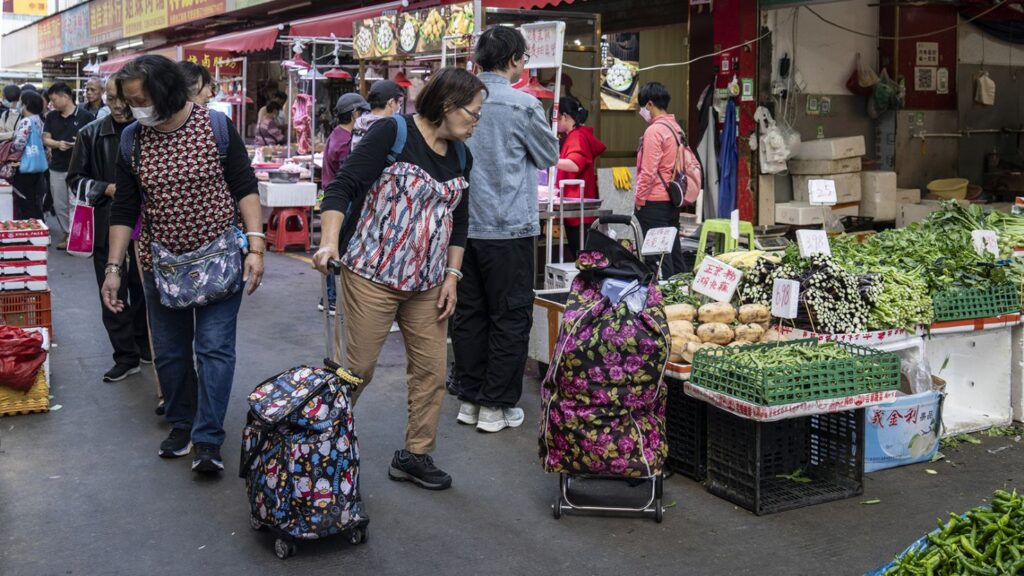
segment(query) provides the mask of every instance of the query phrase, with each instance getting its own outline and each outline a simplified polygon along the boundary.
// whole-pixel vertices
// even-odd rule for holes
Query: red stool
[[[310,235],[306,208],[290,207],[275,207],[267,221],[266,240],[268,247],[273,246],[275,252],[283,252],[287,246],[301,245],[306,252],[310,251]]]

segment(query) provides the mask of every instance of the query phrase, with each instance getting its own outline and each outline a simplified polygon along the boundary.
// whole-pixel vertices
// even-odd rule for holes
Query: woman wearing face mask
[[[102,293],[104,306],[118,314],[127,304],[117,296],[124,272],[121,266],[138,216],[144,215],[139,251],[157,371],[165,400],[165,417],[173,429],[160,447],[160,457],[170,458],[186,456],[194,442],[196,451],[191,468],[200,473],[214,473],[224,468],[219,449],[225,438],[223,425],[234,376],[236,324],[242,297],[242,288],[213,303],[184,304],[173,308],[163,303],[179,297],[181,284],[170,281],[156,286],[153,261],[202,250],[216,263],[205,273],[219,276],[230,267],[240,266],[250,294],[258,288],[263,274],[264,243],[256,178],[244,145],[233,125],[220,113],[188,101],[187,83],[178,65],[161,56],[149,55],[130,60],[115,77],[118,96],[129,105],[140,126],[128,128],[122,138],[126,143],[117,160],[116,190],[111,211],[108,256]],[[234,251],[235,228],[241,215],[250,247],[244,258]],[[188,391],[187,376],[194,350],[199,376],[197,407]],[[222,243],[229,248],[219,253],[231,261],[216,261],[211,258]]]
[[[211,75],[207,68],[195,63],[187,61],[181,61],[178,63],[184,75],[188,86],[189,100],[197,104],[206,106],[213,96],[213,80]]]
[[[21,118],[21,106],[20,102],[21,90],[17,85],[9,85],[4,87],[3,92],[4,106],[6,109],[0,115],[0,142],[11,140],[14,138],[15,130],[18,123]]]
[[[671,203],[668,191],[668,184],[674,178],[677,154],[679,147],[677,136],[682,130],[673,114],[666,112],[671,98],[665,86],[655,81],[641,86],[638,97],[639,114],[648,126],[641,141],[637,159],[637,179],[635,189],[635,215],[644,233],[653,228],[673,227],[678,231],[680,224],[680,209]],[[679,242],[674,242],[672,252],[664,258],[662,265],[663,279],[687,271]],[[652,258],[652,263],[657,264],[658,258]]]
[[[595,163],[597,158],[606,150],[606,146],[595,136],[592,128],[583,125],[588,117],[588,112],[575,97],[561,97],[559,104],[559,132],[564,138],[562,142],[556,182],[567,180],[584,180],[583,194],[585,198],[596,199],[600,197],[598,193]],[[580,218],[566,218],[565,222],[568,251],[565,261],[573,261],[577,252],[582,248],[580,244]],[[566,186],[563,192],[563,198],[580,198],[580,186]],[[594,218],[586,218],[583,224],[588,227],[594,222]]]
[[[408,360],[408,422],[404,449],[396,451],[388,475],[394,481],[410,481],[426,489],[441,490],[451,487],[451,476],[436,467],[429,453],[434,449],[439,415],[445,392],[447,318],[454,312],[469,222],[468,191],[472,159],[465,144],[479,121],[486,88],[478,78],[463,69],[445,68],[434,75],[417,97],[417,114],[377,121],[358,147],[354,148],[326,190],[322,206],[323,244],[314,257],[315,268],[327,274],[328,261],[340,258],[348,362],[353,373],[365,381],[353,394],[353,402],[371,381],[381,348],[395,319],[403,332]],[[407,140],[392,164],[387,161],[403,123]]]
[[[25,173],[18,171],[11,182],[14,189],[15,217],[21,219],[33,218],[43,219],[42,199],[45,194],[45,179],[46,173]],[[12,147],[14,151],[23,152],[28,142],[31,131],[36,130],[42,135],[43,125],[42,115],[45,105],[41,95],[33,91],[23,91],[20,96],[21,108],[21,117],[14,132],[14,141]]]

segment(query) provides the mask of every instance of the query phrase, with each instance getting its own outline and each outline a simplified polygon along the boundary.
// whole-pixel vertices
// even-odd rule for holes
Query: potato
[[[676,321],[683,321],[692,322],[696,315],[696,311],[693,306],[683,303],[681,304],[670,305],[665,307],[666,317],[669,322]]]
[[[670,321],[668,324],[670,333],[673,337],[677,335],[688,334],[694,334],[694,328],[692,322],[686,321]]]
[[[691,343],[699,345],[702,344],[701,340],[694,334],[690,333],[671,337],[670,354],[669,362],[678,362],[682,360],[681,355],[687,344]]]
[[[683,361],[687,362],[692,364],[693,360],[694,354],[704,346],[704,345],[690,342],[686,344],[682,350],[680,355]]]
[[[739,319],[742,324],[753,324],[770,322],[771,318],[770,309],[766,306],[759,304],[741,305],[739,312]]]
[[[757,343],[766,331],[758,324],[742,324],[735,328],[735,337],[737,341],[741,341],[749,343]]]
[[[737,347],[752,344],[752,342],[746,341],[737,340],[729,344],[728,347]]]
[[[734,340],[734,332],[727,324],[715,322],[700,325],[697,330],[697,335],[703,342],[708,343],[708,342],[721,345],[727,344]]]
[[[699,321],[702,323],[714,323],[731,324],[736,318],[736,311],[729,303],[710,303],[700,307],[698,311]]]
[[[781,333],[774,329],[769,329],[764,333],[760,339],[760,342],[775,342],[784,340],[784,339]]]

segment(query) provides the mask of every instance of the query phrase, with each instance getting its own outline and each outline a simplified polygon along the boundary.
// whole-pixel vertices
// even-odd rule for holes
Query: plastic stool
[[[266,234],[266,242],[268,247],[273,246],[274,251],[283,252],[287,246],[301,245],[307,253],[310,249],[310,235],[306,208],[292,207],[274,208],[268,219]]]
[[[739,241],[731,237],[731,220],[725,219],[712,219],[703,222],[694,265],[695,270],[706,254],[708,235],[713,234],[722,235],[722,241],[719,245],[717,237],[713,239],[716,243],[716,254],[731,252],[739,249]],[[749,250],[755,249],[754,229],[750,222],[742,221],[738,223],[741,237],[745,235],[747,237]]]

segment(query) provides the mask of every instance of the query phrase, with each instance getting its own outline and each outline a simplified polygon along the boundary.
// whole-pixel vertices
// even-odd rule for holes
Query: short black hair
[[[649,102],[659,109],[663,110],[667,109],[671,100],[671,96],[667,89],[663,84],[656,82],[649,82],[641,86],[638,97],[638,103],[642,108]]]
[[[474,55],[474,61],[484,72],[503,71],[508,69],[511,60],[518,60],[525,55],[527,48],[526,40],[520,32],[514,28],[505,26],[495,26],[483,32],[478,40]]]
[[[444,119],[446,113],[472,103],[478,93],[487,91],[486,87],[479,78],[462,68],[447,67],[434,74],[430,80],[419,93],[416,100],[417,113],[436,126],[440,126]]]
[[[350,123],[353,121],[353,117],[356,110],[354,109],[347,112],[341,114],[337,116],[337,123],[340,125],[345,125]]]
[[[265,107],[267,113],[276,113],[283,109],[280,103],[274,100],[270,100]]]
[[[577,125],[584,125],[589,115],[589,111],[574,97],[566,96],[559,99],[559,107],[560,113],[565,114],[572,118]]]
[[[279,100],[286,102],[288,101],[288,94],[282,91],[278,90],[273,94],[272,99]]]
[[[38,92],[38,90],[35,85],[34,85],[30,83],[25,83],[21,88],[22,92],[27,91]]]
[[[45,105],[42,97],[37,91],[28,91],[22,91],[20,98],[23,107],[29,112],[33,114],[42,115]]]
[[[19,100],[21,93],[21,89],[16,85],[11,84],[4,87],[3,92],[3,98],[9,102],[15,102]]]
[[[75,98],[73,90],[64,82],[57,82],[52,84],[48,90],[47,95],[51,97],[55,94],[62,94],[74,100]]]
[[[161,55],[144,55],[130,61],[114,76],[117,88],[118,97],[124,100],[123,83],[130,81],[140,80],[153,105],[157,118],[165,121],[187,105],[189,96],[189,87],[180,67],[173,61]]]
[[[189,61],[180,61],[178,64],[184,76],[190,92],[195,85],[200,84],[199,89],[212,84],[213,79],[209,71],[206,67],[200,65]]]

